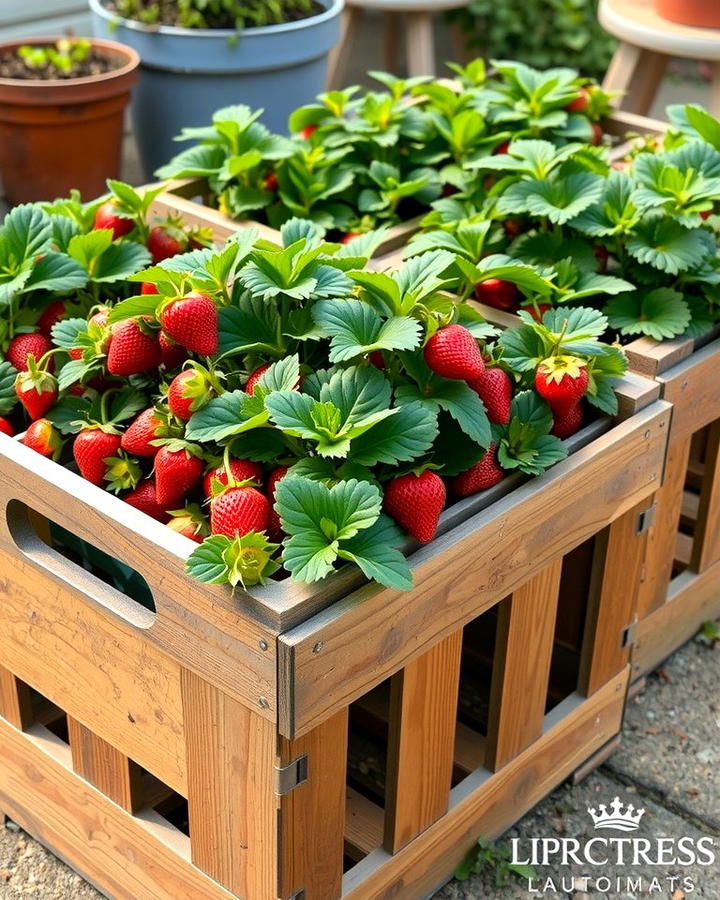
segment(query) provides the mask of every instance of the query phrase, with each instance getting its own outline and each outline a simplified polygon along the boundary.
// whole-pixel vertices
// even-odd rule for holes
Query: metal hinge
[[[635,634],[637,622],[634,622],[624,628],[621,634],[621,649],[628,648],[634,644]]]
[[[307,755],[304,754],[285,766],[281,767],[276,767],[277,777],[277,781],[276,794],[282,796],[287,794],[300,784],[307,780],[308,774],[308,764]],[[295,900],[294,897],[289,900]]]
[[[295,893],[286,900],[305,900],[305,889],[300,889]]]
[[[656,504],[652,504],[649,508],[639,513],[636,526],[636,534],[640,535],[646,532],[654,522],[656,510]]]

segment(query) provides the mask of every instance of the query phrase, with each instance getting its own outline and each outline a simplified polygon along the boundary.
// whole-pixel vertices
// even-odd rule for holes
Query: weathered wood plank
[[[446,812],[452,778],[460,667],[463,634],[460,628],[393,676],[391,688],[386,794],[385,847],[394,854]]]
[[[28,728],[34,720],[30,694],[30,690],[27,684],[19,679],[7,668],[0,666],[0,715],[17,728],[22,730]]]
[[[701,349],[694,352],[690,358],[675,366],[664,375],[657,378],[662,385],[663,399],[674,404],[672,422],[672,441],[680,441],[712,422],[720,417],[720,380],[717,376],[720,365],[720,340],[716,340]]]
[[[545,712],[563,560],[560,556],[499,604],[499,609],[490,701],[487,767],[495,771],[506,765],[541,735]]]
[[[380,846],[383,838],[384,818],[384,810],[379,806],[348,786],[346,790],[345,808],[346,812],[345,837],[345,853],[352,859],[358,861]]]
[[[705,448],[703,484],[699,500],[691,567],[696,572],[703,572],[720,559],[720,417],[708,428]]]
[[[235,894],[260,900],[270,900],[277,896],[277,858],[276,733],[272,724],[188,670],[183,670],[181,678],[187,748],[188,790],[191,853],[193,863]]]
[[[280,898],[289,898],[301,891],[307,900],[331,900],[340,896],[343,870],[344,831],[346,820],[345,806],[348,727],[348,711],[346,707],[313,731],[295,741],[282,739],[280,743],[280,763],[285,767],[305,755],[308,778],[280,799],[280,845],[282,852],[280,863]]]
[[[531,482],[410,557],[416,583],[411,595],[370,584],[279,638],[281,689],[280,731],[284,734],[301,734],[373,687],[444,637],[501,600],[556,558],[563,555],[650,495],[658,485],[663,466],[668,416],[668,407],[659,401]]]
[[[143,805],[141,771],[136,764],[110,744],[103,740],[72,717],[68,717],[68,730],[74,771],[93,785],[110,799],[130,813],[136,812]]]

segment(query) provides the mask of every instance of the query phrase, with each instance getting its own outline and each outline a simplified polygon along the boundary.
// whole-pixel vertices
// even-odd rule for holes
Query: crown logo
[[[614,797],[609,811],[603,803],[599,808],[599,812],[594,808],[588,808],[588,812],[592,818],[595,830],[610,828],[628,832],[636,830],[645,811],[641,809],[636,810],[631,803],[626,808],[618,797]]]

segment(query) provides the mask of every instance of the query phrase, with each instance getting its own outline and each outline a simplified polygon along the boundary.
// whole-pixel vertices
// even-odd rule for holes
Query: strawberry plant
[[[52,330],[57,371],[36,386],[51,388],[52,398],[27,443],[42,452],[77,464],[81,474],[199,545],[188,557],[188,572],[204,581],[247,587],[264,582],[281,568],[294,580],[312,583],[342,564],[355,564],[368,578],[403,591],[412,585],[405,554],[409,539],[426,544],[437,532],[445,505],[493,486],[514,471],[533,477],[565,456],[568,448],[556,432],[560,415],[571,406],[581,422],[591,404],[611,409],[610,378],[624,370],[623,354],[598,340],[607,323],[593,310],[546,313],[543,325],[528,319],[502,336],[459,296],[449,293],[463,278],[459,256],[443,249],[420,253],[393,274],[369,271],[364,266],[379,236],[371,231],[348,244],[329,242],[313,221],[294,219],[283,225],[281,245],[258,239],[252,228],[237,233],[220,249],[200,248],[169,258],[128,277],[131,284],[155,287],[111,302],[102,312],[57,323]],[[542,395],[535,378],[548,359],[571,357],[587,377],[565,405]],[[497,255],[479,261],[483,275],[501,276],[518,287],[546,289],[547,279],[529,264]],[[171,363],[163,360],[161,338],[183,351]]]

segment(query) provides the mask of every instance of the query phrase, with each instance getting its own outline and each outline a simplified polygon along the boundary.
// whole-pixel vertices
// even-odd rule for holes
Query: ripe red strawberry
[[[475,295],[480,302],[497,309],[513,312],[518,309],[520,293],[515,283],[495,278],[478,283],[475,287]]]
[[[468,381],[468,385],[478,394],[486,408],[489,420],[493,423],[503,425],[509,424],[510,418],[510,409],[513,393],[512,382],[509,375],[502,369],[496,367],[487,369],[478,378]]]
[[[253,487],[236,487],[227,489],[212,500],[210,506],[211,532],[215,535],[224,535],[228,537],[243,536],[252,531],[262,532],[267,530],[270,516],[270,504],[266,496]]]
[[[187,350],[179,344],[173,341],[161,331],[159,333],[159,343],[161,354],[161,364],[168,370],[173,370],[178,368],[187,360],[188,354]]]
[[[505,476],[497,461],[495,444],[491,444],[482,458],[469,469],[455,476],[451,482],[451,492],[458,497],[466,497],[491,487],[503,480]]]
[[[143,331],[138,321],[134,319],[129,319],[121,322],[113,327],[107,358],[107,369],[110,374],[120,376],[128,376],[141,373],[155,368],[159,365],[161,357],[160,349],[157,338]]]
[[[266,488],[266,493],[271,501],[271,509],[268,530],[268,535],[271,541],[278,543],[282,541],[285,535],[281,524],[280,517],[274,506],[275,497],[277,485],[285,476],[289,470],[289,467],[281,465],[272,470],[267,477]]]
[[[505,141],[498,146],[493,152],[495,156],[496,155],[507,154],[509,150],[510,141]]]
[[[554,413],[553,418],[553,427],[550,433],[563,440],[568,438],[579,430],[582,425],[584,416],[581,402],[577,403],[563,413]]]
[[[33,357],[30,357],[30,366],[29,371],[18,373],[15,383],[15,391],[16,395],[32,420],[40,419],[54,404],[58,396],[58,384],[56,378],[47,372],[38,369]]]
[[[265,178],[263,181],[263,186],[265,190],[271,193],[274,193],[278,191],[279,185],[277,175],[274,171],[271,171]]]
[[[210,297],[197,291],[172,302],[164,308],[160,315],[160,321],[163,329],[167,335],[187,349],[203,356],[213,356],[218,350],[218,315],[216,306]]]
[[[97,230],[102,229],[112,229],[114,240],[128,233],[135,227],[135,223],[133,219],[124,217],[117,214],[117,203],[113,200],[108,200],[97,208],[94,220],[93,228]]]
[[[193,368],[189,368],[179,373],[169,385],[167,397],[170,410],[175,416],[183,421],[189,421],[195,411],[203,407],[212,396],[212,387],[204,375]]]
[[[540,323],[545,313],[552,308],[552,304],[546,303],[534,303],[524,308],[531,316],[535,321]]]
[[[39,419],[30,424],[22,439],[24,445],[46,457],[51,457],[56,458],[60,455],[60,451],[62,447],[62,440],[59,434],[51,422],[46,419]]]
[[[108,319],[110,310],[106,307],[103,307],[98,310],[89,318],[88,322],[96,325],[101,328],[106,328],[108,324]]]
[[[603,136],[603,131],[601,125],[595,122],[591,124],[592,135],[590,142],[593,145],[597,146],[602,142]]]
[[[239,459],[230,459],[230,469],[233,480],[237,483],[252,480],[262,487],[263,473],[259,464],[251,460]],[[203,492],[208,499],[212,499],[217,491],[213,492],[213,482],[217,481],[225,488],[228,484],[228,477],[224,465],[219,465],[208,472],[203,479]]]
[[[164,523],[168,520],[169,516],[167,512],[158,504],[157,499],[155,482],[152,478],[143,481],[132,491],[125,495],[124,500],[128,504],[150,516],[152,518]]]
[[[382,351],[378,350],[374,350],[368,355],[368,359],[371,364],[377,368],[381,370],[386,370],[385,362]]]
[[[14,436],[15,433],[13,428],[9,421],[5,417],[0,417],[0,433],[4,434],[10,437]]]
[[[588,108],[590,97],[590,93],[587,88],[581,87],[579,90],[579,95],[568,104],[565,106],[565,110],[569,112],[584,112]]]
[[[158,225],[151,229],[148,236],[147,247],[151,254],[153,265],[163,260],[184,252],[187,248],[187,239],[182,230],[174,226],[162,226]]]
[[[441,195],[444,199],[451,196],[459,192],[459,188],[454,185],[449,183],[445,183],[442,188]]]
[[[100,428],[89,427],[83,430],[76,436],[73,446],[73,455],[81,474],[85,479],[98,486],[103,486],[105,482],[105,475],[108,470],[107,459],[116,458],[121,446],[121,438],[119,434],[104,431]]]
[[[713,213],[713,212],[712,208],[708,210],[704,210],[699,213],[700,217],[704,220],[708,219]]]
[[[598,271],[603,274],[607,269],[609,254],[607,248],[602,245],[597,245],[593,247],[593,253],[598,263]]]
[[[542,361],[538,367],[535,378],[535,386],[538,393],[548,403],[554,414],[565,415],[571,407],[575,406],[586,393],[589,379],[586,364],[583,360],[573,356],[553,356]]]
[[[156,446],[152,446],[151,442],[162,436],[158,432],[164,423],[154,408],[149,408],[139,414],[129,426],[122,436],[121,441],[121,446],[126,452],[135,456],[151,458],[156,456],[160,448]]]
[[[446,504],[446,490],[442,479],[433,471],[426,469],[419,475],[412,472],[395,478],[386,485],[384,495],[384,508],[386,513],[418,541],[423,544],[427,543],[435,536],[440,516]]]
[[[352,242],[356,238],[360,236],[360,233],[356,232],[349,232],[344,234],[340,240],[342,244],[346,245]]]
[[[171,509],[180,507],[188,493],[196,486],[201,477],[203,469],[203,462],[201,458],[191,453],[183,447],[176,449],[172,449],[172,445],[164,445],[159,451],[155,458],[155,471],[156,491],[158,503],[165,509]]]
[[[10,342],[6,354],[6,359],[19,371],[28,371],[27,357],[32,354],[37,362],[53,347],[50,340],[38,331],[32,333],[16,335]],[[47,369],[53,370],[50,364]]]
[[[439,329],[428,341],[424,349],[425,361],[431,370],[445,378],[465,380],[479,377],[485,368],[481,352],[475,339],[467,329],[457,323]]]
[[[512,241],[518,237],[523,233],[523,221],[518,218],[510,218],[503,221],[503,226],[506,236],[509,241]]]
[[[39,318],[37,324],[40,331],[45,337],[50,338],[52,327],[60,321],[64,320],[66,313],[66,308],[64,300],[57,300],[50,303]]]
[[[272,363],[266,363],[256,368],[249,376],[244,389],[247,394],[254,394],[255,387],[262,376],[270,367]]]
[[[143,282],[141,286],[141,295],[155,295],[159,294],[159,290],[156,284],[149,282]]]
[[[314,133],[318,127],[316,124],[309,124],[302,129],[299,133],[301,137],[305,140],[309,140]]]

